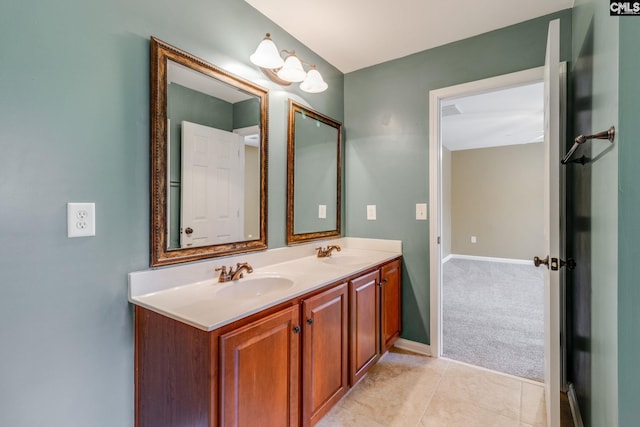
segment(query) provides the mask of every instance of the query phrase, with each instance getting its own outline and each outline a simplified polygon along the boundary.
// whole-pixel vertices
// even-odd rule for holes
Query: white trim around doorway
[[[544,66],[526,70],[434,90],[429,92],[429,186],[430,244],[430,340],[429,349],[432,357],[441,357],[442,315],[441,287],[442,283],[441,222],[441,156],[440,105],[442,100],[449,98],[480,94],[485,92],[544,81]]]

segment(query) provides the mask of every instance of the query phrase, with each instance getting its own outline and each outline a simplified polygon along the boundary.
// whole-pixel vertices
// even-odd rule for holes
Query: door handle
[[[187,227],[185,230],[185,232],[187,235],[191,235],[193,233],[193,229],[191,227]]]
[[[538,267],[541,265],[545,265],[552,270],[555,271],[562,267],[566,267],[570,271],[576,269],[576,262],[572,258],[568,258],[567,261],[560,260],[557,258],[550,258],[548,255],[546,258],[542,259],[536,256],[533,260],[536,267]]]
[[[546,265],[548,269],[549,267],[549,257],[547,254],[546,258],[542,259],[537,256],[534,257],[533,260],[535,267],[540,267],[540,265]]]

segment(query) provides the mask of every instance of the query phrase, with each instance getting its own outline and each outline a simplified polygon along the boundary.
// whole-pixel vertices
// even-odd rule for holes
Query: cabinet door
[[[350,281],[350,326],[351,330],[350,343],[350,377],[352,385],[356,383],[377,360],[380,346],[379,287],[379,272],[377,270]]]
[[[401,330],[401,302],[402,298],[401,287],[401,260],[395,260],[383,266],[381,270],[382,275],[381,284],[382,339],[382,353],[388,350],[395,342],[399,338]]]
[[[316,423],[345,393],[348,387],[348,291],[347,284],[345,283],[303,301],[304,330],[303,339],[303,425],[308,426]]]
[[[228,333],[220,336],[220,357],[221,379],[220,389],[221,407],[221,426],[250,426],[283,427],[299,425],[299,351],[300,341],[299,306],[295,306],[283,310]]]

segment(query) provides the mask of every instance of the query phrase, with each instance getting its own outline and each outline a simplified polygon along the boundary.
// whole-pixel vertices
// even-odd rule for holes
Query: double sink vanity
[[[401,334],[401,241],[342,237],[342,123],[293,100],[289,100],[287,156],[286,247],[269,249],[267,242],[268,90],[166,43],[152,37],[151,41],[151,196],[150,269],[129,274],[129,300],[135,307],[135,426],[142,427],[312,426],[358,381]]]
[[[135,304],[135,342],[136,426],[309,426],[315,424],[368,370],[399,336],[401,317],[401,242],[367,239],[343,238],[321,243],[340,246],[342,250],[327,257],[317,257],[315,248],[318,244],[308,244],[163,269],[130,273],[130,301]],[[219,282],[216,268],[248,262],[253,273],[243,272],[244,277],[234,281]]]

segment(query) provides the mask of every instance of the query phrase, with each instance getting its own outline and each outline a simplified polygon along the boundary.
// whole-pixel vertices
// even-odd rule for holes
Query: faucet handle
[[[222,283],[228,281],[229,279],[229,275],[227,272],[227,268],[226,266],[222,266],[214,269],[217,273],[219,271],[220,273],[218,277],[218,282]]]

